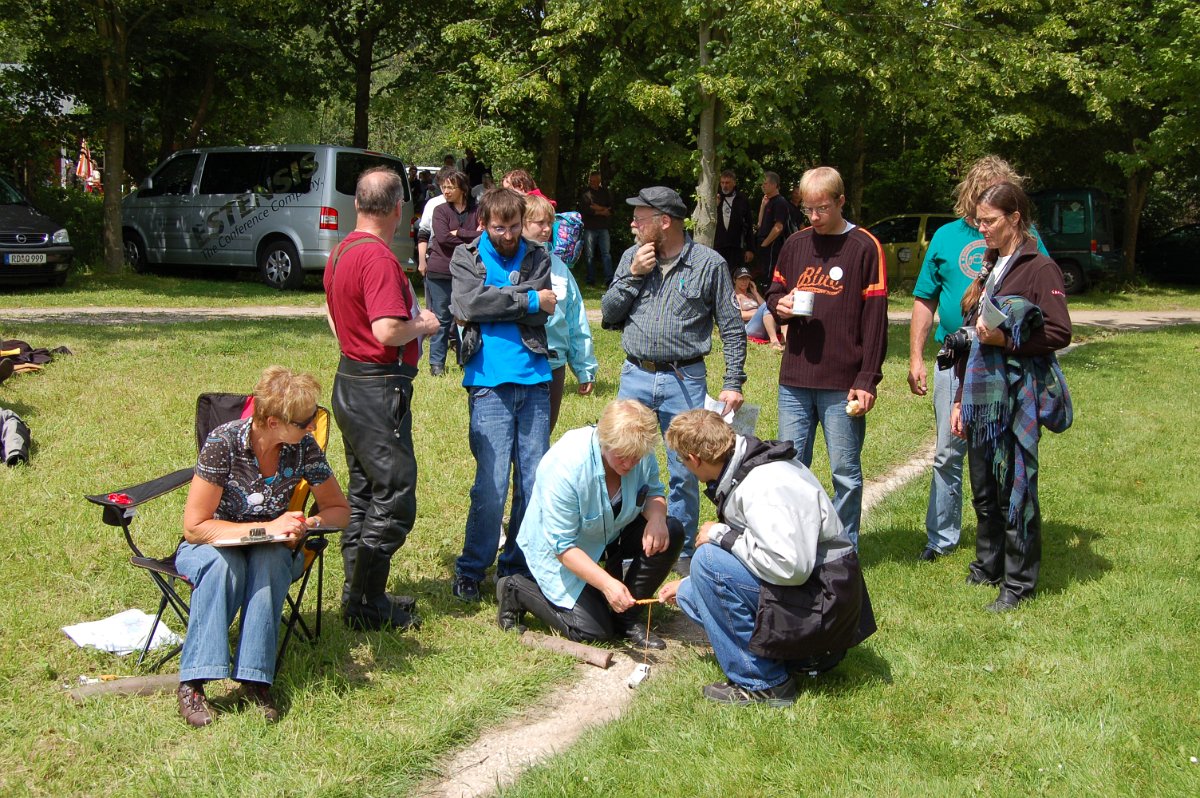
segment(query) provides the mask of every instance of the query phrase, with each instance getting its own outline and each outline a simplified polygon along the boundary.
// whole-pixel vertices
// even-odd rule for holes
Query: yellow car
[[[906,214],[886,217],[869,226],[867,230],[881,242],[887,261],[888,282],[894,284],[904,281],[915,281],[918,274],[931,238],[938,228],[957,219],[954,215],[942,213],[923,213],[919,214]]]

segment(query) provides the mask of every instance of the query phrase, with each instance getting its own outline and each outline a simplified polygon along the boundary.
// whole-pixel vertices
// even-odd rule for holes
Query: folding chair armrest
[[[138,506],[175,490],[190,482],[194,469],[190,467],[182,469],[152,480],[104,494],[86,495],[87,500],[102,507],[105,523],[116,526],[123,526],[122,519],[126,517],[126,512]]]

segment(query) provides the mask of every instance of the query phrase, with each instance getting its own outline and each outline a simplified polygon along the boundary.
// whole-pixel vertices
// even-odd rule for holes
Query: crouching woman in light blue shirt
[[[606,406],[597,425],[568,431],[545,455],[538,466],[533,491],[517,540],[534,579],[517,574],[497,581],[498,621],[502,629],[519,629],[525,611],[534,615],[553,630],[577,642],[624,639],[639,647],[665,648],[665,642],[647,631],[638,600],[652,597],[671,569],[683,544],[683,527],[677,519],[669,518],[654,450],[660,435],[656,415],[634,400],[617,400]]]

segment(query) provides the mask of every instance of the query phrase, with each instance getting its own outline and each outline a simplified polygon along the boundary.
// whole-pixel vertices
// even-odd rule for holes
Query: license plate
[[[6,264],[44,264],[48,261],[45,253],[14,253],[4,255]]]

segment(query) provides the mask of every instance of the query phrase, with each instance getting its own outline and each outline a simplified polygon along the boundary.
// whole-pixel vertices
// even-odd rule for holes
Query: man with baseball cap
[[[738,308],[730,300],[733,290],[725,260],[715,251],[692,240],[683,227],[688,211],[678,192],[664,186],[647,187],[626,202],[633,207],[632,229],[636,243],[623,253],[611,285],[602,298],[602,320],[604,328],[622,330],[622,345],[628,357],[622,368],[618,399],[635,399],[655,411],[663,433],[676,414],[703,406],[706,394],[705,356],[711,351],[714,319],[723,343],[725,374],[719,398],[728,413],[742,406],[746,339]],[[668,515],[681,521],[686,533],[680,568],[685,571],[694,544],[699,510],[698,483],[673,452],[668,451],[669,484]]]

